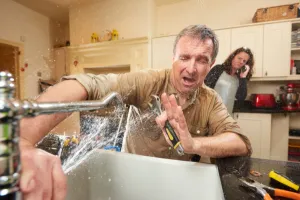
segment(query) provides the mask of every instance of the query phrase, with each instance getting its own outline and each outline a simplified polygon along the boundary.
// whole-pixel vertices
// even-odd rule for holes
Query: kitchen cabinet
[[[226,29],[224,30],[216,30],[215,33],[217,35],[219,42],[219,51],[215,62],[215,66],[217,64],[222,64],[227,58],[231,52],[231,29]]]
[[[244,135],[247,136],[251,143],[253,151],[252,156],[254,158],[270,159],[271,139],[271,114],[267,114],[247,113],[234,113],[234,119],[236,120],[238,124],[241,128]]]
[[[157,69],[171,68],[172,67],[173,51],[173,47],[176,37],[177,36],[166,36],[168,37],[153,38],[152,41],[152,68]]]
[[[276,160],[287,161],[288,159],[288,146],[289,134],[288,136],[289,128],[289,116],[282,114],[274,114],[252,113],[234,113],[234,118],[242,129],[242,133],[249,138],[253,151],[252,157],[256,158]]]
[[[290,116],[291,115],[281,114],[272,114],[272,120],[271,141],[271,148],[270,159],[275,160],[288,161],[288,152],[289,136]]]
[[[263,35],[264,27],[263,25],[259,25],[257,26],[253,26],[237,28],[233,28],[231,31],[231,51],[233,51],[238,48],[242,47],[246,47],[250,48],[254,55],[255,62],[254,71],[253,77],[262,77],[263,69],[263,45],[264,47],[263,40]]]
[[[291,52],[291,22],[282,22],[284,23],[264,24],[264,37],[263,42],[264,40],[263,55],[263,77],[286,76],[290,76],[290,67],[289,69],[290,64]]]

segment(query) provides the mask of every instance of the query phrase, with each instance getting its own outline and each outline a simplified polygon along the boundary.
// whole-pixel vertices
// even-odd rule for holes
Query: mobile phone
[[[241,69],[242,72],[245,72],[247,69],[246,65],[245,67],[244,65]]]

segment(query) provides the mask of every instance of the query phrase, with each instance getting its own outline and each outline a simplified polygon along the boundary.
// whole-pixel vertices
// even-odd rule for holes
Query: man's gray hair
[[[213,30],[209,28],[204,25],[190,25],[182,30],[177,36],[174,43],[173,49],[173,53],[175,56],[177,44],[181,37],[186,36],[190,36],[190,37],[198,39],[204,41],[207,39],[211,39],[213,43],[214,46],[212,56],[212,62],[215,61],[216,58],[218,53],[219,47],[219,42],[216,35]]]

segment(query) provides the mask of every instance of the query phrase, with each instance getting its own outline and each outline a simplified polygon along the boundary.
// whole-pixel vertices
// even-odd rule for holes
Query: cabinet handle
[[[239,116],[237,113],[236,116],[237,120]]]
[[[268,74],[266,70],[265,75],[266,77]]]

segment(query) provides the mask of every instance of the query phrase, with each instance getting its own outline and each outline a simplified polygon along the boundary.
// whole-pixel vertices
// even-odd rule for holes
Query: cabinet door
[[[263,27],[264,26],[261,25],[257,26],[252,26],[248,27],[236,28],[232,29],[231,40],[231,51],[233,51],[236,49],[244,46],[250,48],[254,55],[255,62],[254,71],[253,77],[262,77],[263,65],[262,66],[263,60],[262,62],[263,52]]]
[[[263,63],[264,69],[263,76],[267,77],[282,76],[288,76],[290,67],[290,61],[291,35],[291,26],[290,22],[283,22],[285,23],[280,23],[268,24],[264,25],[264,44],[263,59]]]
[[[244,135],[247,136],[251,143],[253,151],[252,156],[253,157],[255,158],[270,159],[271,139],[271,114],[264,114],[242,113],[234,113],[234,117],[238,124],[241,128]]]
[[[215,31],[216,34],[218,38],[219,42],[219,52],[215,62],[215,66],[217,64],[222,64],[224,62],[231,52],[231,29],[227,29],[223,30],[219,30]]]
[[[173,47],[176,36],[167,36],[169,37],[153,38],[152,41],[152,68],[157,69],[170,68],[172,67],[173,51]]]

